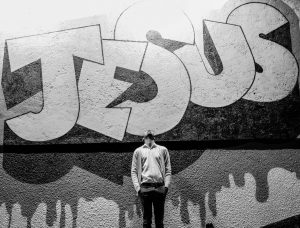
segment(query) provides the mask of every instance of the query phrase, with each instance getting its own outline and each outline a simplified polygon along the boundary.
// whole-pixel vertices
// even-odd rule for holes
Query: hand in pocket
[[[167,195],[168,191],[168,187],[165,187],[165,195]]]
[[[161,194],[166,195],[166,187],[164,186],[160,186],[162,187],[158,187],[156,190],[157,192]]]

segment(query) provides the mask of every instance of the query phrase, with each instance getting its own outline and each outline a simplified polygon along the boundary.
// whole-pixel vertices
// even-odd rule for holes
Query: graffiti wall
[[[166,227],[174,228],[185,227],[300,227],[300,150],[297,139],[300,134],[300,101],[299,84],[300,40],[300,2],[296,0],[216,0],[216,9],[209,9],[209,1],[159,1],[151,0],[129,1],[120,5],[102,2],[106,13],[64,22],[49,26],[22,30],[0,31],[0,143],[2,152],[0,158],[0,227],[141,227],[141,206],[135,194],[130,175],[130,168],[133,149],[141,144],[144,131],[148,129],[154,130],[158,142],[170,148],[173,179],[166,203]],[[218,149],[208,149],[214,143]]]

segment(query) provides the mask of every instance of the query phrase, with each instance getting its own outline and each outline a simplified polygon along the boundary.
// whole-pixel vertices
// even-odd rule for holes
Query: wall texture
[[[205,9],[205,4],[193,4],[188,0],[175,5],[168,1],[145,1],[129,2],[123,9],[116,7],[114,13],[69,21],[50,27],[11,33],[0,33],[0,66],[1,70],[0,103],[0,141],[2,152],[0,158],[0,227],[141,227],[141,208],[131,183],[130,168],[133,147],[140,145],[143,132],[148,129],[155,130],[159,143],[170,147],[173,179],[166,206],[166,227],[204,227],[208,224],[215,227],[300,227],[300,149],[296,149],[300,128],[299,62],[300,58],[300,2],[296,0],[229,0],[220,2],[220,10],[210,11]]]

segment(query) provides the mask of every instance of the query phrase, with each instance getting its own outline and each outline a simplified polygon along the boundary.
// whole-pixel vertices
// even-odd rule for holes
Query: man
[[[145,144],[135,150],[133,155],[131,171],[131,175],[134,187],[141,201],[143,209],[143,228],[150,228],[152,220],[152,204],[154,209],[155,222],[156,228],[163,228],[164,226],[163,222],[164,218],[164,210],[165,200],[171,180],[171,167],[169,153],[166,147],[158,145],[154,141],[154,133],[150,130],[145,132],[143,139]]]

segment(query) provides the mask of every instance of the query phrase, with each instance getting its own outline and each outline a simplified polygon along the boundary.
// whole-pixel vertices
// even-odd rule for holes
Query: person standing
[[[154,140],[154,135],[153,131],[149,130],[145,132],[143,139],[145,144],[136,149],[133,154],[131,170],[131,176],[134,187],[141,201],[143,212],[143,228],[151,228],[152,218],[152,204],[154,209],[155,224],[156,228],[164,228],[164,209],[165,201],[171,181],[171,166],[169,153],[166,147],[156,144]]]

